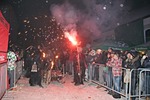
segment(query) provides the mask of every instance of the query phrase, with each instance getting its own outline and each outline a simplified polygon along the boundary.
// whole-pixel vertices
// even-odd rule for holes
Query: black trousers
[[[83,84],[83,81],[85,77],[85,68],[81,66],[80,71],[81,71],[80,74],[76,67],[74,67],[74,80],[75,84]]]
[[[37,85],[41,86],[41,76],[39,72],[31,72],[30,78],[29,81],[30,86],[34,86]]]

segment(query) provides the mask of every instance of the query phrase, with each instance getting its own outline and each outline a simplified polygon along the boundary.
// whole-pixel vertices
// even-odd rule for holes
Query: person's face
[[[133,59],[133,57],[129,52],[127,55],[127,58],[132,59]]]
[[[100,50],[99,50],[95,53],[100,54],[103,52]]]
[[[116,61],[118,59],[118,55],[115,54],[113,57]]]
[[[112,53],[111,56],[112,57],[115,55]]]
[[[112,52],[112,49],[108,49],[108,52]]]

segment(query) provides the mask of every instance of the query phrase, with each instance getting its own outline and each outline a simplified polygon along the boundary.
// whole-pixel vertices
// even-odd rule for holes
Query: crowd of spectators
[[[149,61],[150,55],[150,51],[145,51],[143,54],[138,51],[134,50],[126,51],[117,50],[113,50],[112,48],[107,49],[109,50],[105,50],[97,49],[96,51],[90,48],[88,52],[86,54],[88,69],[88,79],[93,78],[91,79],[99,82],[99,83],[108,87],[108,94],[110,94],[115,98],[121,98],[120,94],[110,91],[112,89],[118,92],[120,92],[124,89],[125,91],[125,84],[129,84],[130,80],[130,74],[129,74],[132,69],[134,69],[134,70],[131,74],[131,95],[135,95],[137,94],[136,92],[137,84],[139,80],[139,73],[137,70],[137,69],[144,68],[150,68],[150,59]],[[142,90],[149,94],[149,92],[147,89],[147,88],[149,89],[150,82],[148,80],[149,74],[147,71],[146,76],[145,78],[144,76],[143,84],[144,82],[145,86]],[[132,97],[132,100],[135,100],[136,98],[137,97]],[[92,66],[92,69],[89,68]],[[129,90],[127,90],[128,92],[129,94]],[[141,85],[143,85],[142,83]]]
[[[110,94],[115,98],[121,98],[120,94],[115,92],[112,92],[111,89],[113,89],[118,92],[120,92],[124,89],[125,91],[126,86],[130,86],[124,84],[129,84],[130,80],[129,78],[130,78],[129,74],[132,69],[134,69],[135,70],[131,74],[131,95],[136,95],[136,92],[137,84],[139,80],[139,72],[135,69],[144,68],[150,68],[150,51],[146,51],[143,53],[138,52],[140,51],[132,50],[128,51],[114,50],[112,48],[108,48],[108,50],[104,50],[100,49],[95,50],[91,48],[87,48],[81,52],[84,54],[85,60],[84,64],[83,62],[85,68],[82,74],[82,76],[84,76],[83,80],[86,81],[92,81],[90,80],[98,81],[99,83],[108,87],[108,94]],[[74,59],[77,55],[76,49],[75,51],[73,51],[65,50],[60,53],[59,54],[57,60],[56,59],[53,52],[50,50],[44,50],[43,48],[37,47],[38,48],[32,47],[31,51],[26,50],[23,57],[24,61],[24,69],[26,72],[25,77],[30,78],[29,82],[31,86],[38,85],[42,87],[41,83],[43,79],[44,75],[44,73],[51,69],[52,67],[51,62],[54,61],[54,68],[56,68],[62,72],[62,73],[71,75],[75,75],[74,63],[75,65]],[[147,80],[150,80],[150,73],[146,71],[146,74],[143,79],[142,85],[141,83],[142,89],[142,91],[145,91],[148,95],[150,92],[150,82]],[[32,70],[32,68],[35,63],[37,66],[37,70]],[[45,52],[47,57],[43,57],[43,52]],[[132,100],[133,100],[137,99],[134,97],[132,97]],[[83,61],[82,57],[79,61]],[[129,93],[129,90],[127,90],[127,93]],[[20,58],[17,59],[22,59],[22,57]],[[17,52],[15,52],[16,54],[17,56]]]

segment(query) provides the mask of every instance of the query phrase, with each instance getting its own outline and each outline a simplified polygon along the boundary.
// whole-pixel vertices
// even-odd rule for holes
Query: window
[[[150,29],[147,29],[145,32],[145,34],[146,42],[150,41]]]

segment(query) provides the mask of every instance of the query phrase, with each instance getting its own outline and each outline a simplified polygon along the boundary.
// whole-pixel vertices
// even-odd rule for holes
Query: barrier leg
[[[139,82],[139,100],[140,100],[141,96],[141,90],[142,80],[141,76],[142,78],[141,74],[142,75],[140,71]]]
[[[90,64],[89,73],[89,81],[91,84],[92,78],[92,64]]]
[[[103,71],[103,67],[101,66],[99,66],[99,80],[100,84],[104,84]]]

